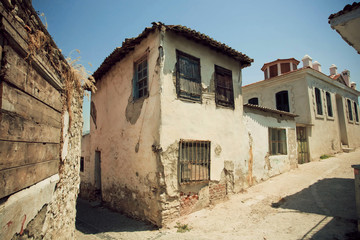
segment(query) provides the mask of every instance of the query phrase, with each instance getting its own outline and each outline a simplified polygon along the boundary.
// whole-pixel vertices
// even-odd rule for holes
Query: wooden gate
[[[298,163],[301,164],[309,162],[308,145],[307,140],[306,127],[298,127],[296,128],[297,136],[298,154]]]

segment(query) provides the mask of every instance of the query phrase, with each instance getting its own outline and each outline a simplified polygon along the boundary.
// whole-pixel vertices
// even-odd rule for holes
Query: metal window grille
[[[141,60],[135,64],[136,76],[135,96],[135,100],[137,98],[140,98],[147,95],[148,93],[148,80],[147,63],[147,59],[143,59]]]
[[[322,105],[321,94],[320,90],[317,88],[315,88],[315,97],[317,110],[317,114],[319,115],[323,115]]]
[[[229,70],[215,65],[215,71],[216,91],[216,101],[217,105],[220,105],[226,107],[234,108],[233,84],[232,77],[232,72]]]
[[[328,116],[333,117],[333,112],[332,107],[331,96],[329,92],[326,92],[326,98],[327,108]]]
[[[194,182],[205,181],[210,179],[210,155],[211,145],[210,141],[183,140],[180,140],[179,147],[179,177],[180,183],[185,183]]]
[[[353,116],[352,112],[351,101],[348,99],[347,98],[348,112],[349,120],[352,121],[353,121]]]
[[[269,145],[270,155],[286,155],[287,153],[287,144],[286,129],[269,128]]]
[[[200,65],[200,59],[194,57],[180,51],[177,51],[177,93],[179,98],[182,98],[195,101],[201,101],[201,88]]]

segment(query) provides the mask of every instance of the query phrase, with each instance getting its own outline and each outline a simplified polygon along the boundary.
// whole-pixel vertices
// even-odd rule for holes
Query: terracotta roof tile
[[[347,13],[358,8],[360,8],[360,2],[356,3],[357,2],[353,2],[353,4],[349,4],[344,7],[344,9],[336,13],[330,15],[328,19],[330,24],[330,20],[334,18]]]
[[[128,53],[134,49],[137,44],[138,44],[152,32],[163,27],[164,27],[166,31],[171,31],[190,39],[194,40],[211,48],[217,51],[219,51],[238,61],[242,63],[244,67],[250,66],[254,60],[250,58],[246,55],[233,49],[225,44],[219,42],[213,39],[206,35],[196,31],[184,26],[178,25],[166,25],[160,22],[153,23],[152,27],[145,28],[143,32],[136,37],[127,39],[123,42],[121,47],[116,48],[103,62],[93,75],[96,80],[100,79],[114,64],[124,58]]]
[[[267,112],[270,112],[284,115],[292,117],[296,117],[300,116],[292,113],[279,110],[265,107],[257,105],[255,105],[247,103],[248,104],[244,104],[244,107],[252,108],[255,109]]]

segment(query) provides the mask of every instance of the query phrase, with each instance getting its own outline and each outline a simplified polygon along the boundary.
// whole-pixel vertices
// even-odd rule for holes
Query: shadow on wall
[[[298,212],[317,214],[325,216],[317,224],[304,235],[302,239],[360,239],[357,230],[357,223],[354,182],[353,179],[332,178],[330,179],[324,179],[313,184],[307,188],[299,192],[281,199],[278,202],[272,203],[272,207],[277,208],[297,210]]]
[[[149,231],[157,229],[157,228],[150,224],[145,223],[128,217],[124,215],[107,209],[100,206],[93,206],[87,201],[82,199],[78,199],[77,204],[76,229],[81,232],[85,234],[94,234],[110,232],[128,232],[145,231]]]

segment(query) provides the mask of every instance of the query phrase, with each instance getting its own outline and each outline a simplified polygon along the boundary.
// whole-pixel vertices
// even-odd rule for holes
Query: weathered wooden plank
[[[0,109],[0,140],[20,141],[33,142],[56,143],[60,143],[60,128],[58,128],[42,124],[39,124],[26,119],[12,112]]]
[[[40,101],[25,93],[3,82],[2,99],[2,103],[1,108],[8,111],[13,112],[25,118],[25,119],[33,121],[37,123],[44,124],[59,128],[61,127],[61,114],[52,108],[46,105]]]
[[[19,55],[8,45],[5,45],[3,49],[3,56],[5,64],[2,70],[2,76],[4,81],[11,83],[18,87],[18,88],[31,95],[55,109],[60,112],[62,111],[61,93],[50,84],[36,71]]]
[[[53,160],[51,161],[45,162],[28,165],[4,170],[0,170],[0,198],[7,196],[13,193],[30,186],[40,181],[57,173],[58,172],[59,160]]]
[[[6,35],[6,37],[11,45],[18,50],[23,57],[28,56],[28,48],[27,33],[23,34],[23,32],[26,30],[22,27],[17,26],[15,30],[14,25],[9,23],[9,20],[7,17],[1,18],[1,28]],[[55,73],[53,68],[49,69],[50,63],[49,65],[46,59],[47,64],[45,64],[43,59],[39,55],[30,56],[32,65],[49,83],[57,89],[60,90],[64,87],[61,81]]]
[[[56,159],[59,159],[60,144],[54,144],[52,143],[48,144],[38,143],[20,142],[4,141],[0,140],[0,170],[37,163],[44,162]]]

